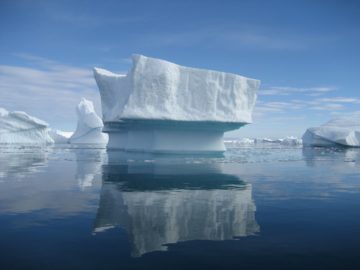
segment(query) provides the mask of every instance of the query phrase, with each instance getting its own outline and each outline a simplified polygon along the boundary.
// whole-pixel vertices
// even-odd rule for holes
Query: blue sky
[[[99,66],[115,72],[126,72],[131,66],[130,55],[136,53],[162,58],[183,65],[225,71],[259,79],[262,83],[254,113],[254,123],[229,135],[235,137],[280,137],[290,135],[301,136],[307,127],[319,125],[331,118],[360,110],[360,1],[321,0],[305,1],[130,1],[33,1],[1,0],[0,5],[0,106],[10,110],[23,110],[48,122],[52,127],[65,130],[73,130],[76,125],[75,107],[82,96],[94,101],[96,108],[100,113],[100,103],[97,88],[92,76],[92,66]]]

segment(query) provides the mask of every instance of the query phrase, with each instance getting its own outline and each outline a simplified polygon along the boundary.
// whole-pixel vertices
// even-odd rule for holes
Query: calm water
[[[230,149],[224,157],[179,157],[127,154],[120,152],[107,152],[103,149],[89,149],[10,147],[0,146],[0,269],[221,269],[360,269],[360,149],[308,149],[273,146],[263,147]]]

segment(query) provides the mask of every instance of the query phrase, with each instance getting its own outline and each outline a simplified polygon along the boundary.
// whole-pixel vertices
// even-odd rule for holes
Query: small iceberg
[[[9,112],[3,108],[0,108],[0,143],[7,144],[51,144],[54,142],[49,133],[49,128],[47,123],[35,117],[31,116],[26,113],[21,111],[17,111]]]
[[[102,120],[96,113],[92,102],[84,98],[83,97],[76,109],[78,118],[77,128],[73,135],[69,139],[70,144],[100,144],[105,145],[108,141],[108,135],[102,132],[103,124]]]
[[[360,113],[354,113],[354,114],[346,116],[333,119],[326,123],[318,127],[308,128],[302,137],[304,146],[318,146],[323,147],[340,145],[350,147],[360,147]]]
[[[54,141],[55,144],[67,144],[69,142],[69,138],[73,135],[73,132],[69,132],[58,130],[53,130],[52,128],[49,132],[49,133],[51,137]]]

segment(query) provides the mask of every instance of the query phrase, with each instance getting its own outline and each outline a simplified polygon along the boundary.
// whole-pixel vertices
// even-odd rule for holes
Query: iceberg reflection
[[[50,149],[49,148],[35,147],[29,147],[17,146],[9,145],[11,146],[4,145],[0,145],[0,178],[6,178],[9,176],[13,176],[17,178],[23,178],[28,175],[39,171],[39,170],[47,165],[47,160]]]
[[[101,172],[101,167],[104,161],[105,149],[93,149],[75,149],[74,153],[76,157],[76,173],[75,177],[78,183],[78,186],[82,192],[83,191],[88,188],[92,187],[96,176]]]
[[[327,148],[321,147],[304,147],[302,151],[304,159],[307,165],[311,167],[318,165],[324,162],[324,161],[328,161],[334,163],[334,166],[343,168],[345,170],[349,167],[358,167],[360,163],[360,148],[331,147]],[[342,160],[349,166],[344,166],[343,162],[338,162]]]
[[[147,162],[128,164],[113,163],[110,154],[109,162],[102,167],[103,183],[97,215],[94,227],[94,233],[100,233],[110,228],[119,226],[127,231],[132,247],[132,256],[137,257],[149,252],[167,250],[167,244],[193,240],[228,240],[254,234],[260,230],[255,218],[256,207],[252,199],[251,185],[245,183],[236,176],[222,173],[220,164],[191,164],[164,162],[164,158]]]

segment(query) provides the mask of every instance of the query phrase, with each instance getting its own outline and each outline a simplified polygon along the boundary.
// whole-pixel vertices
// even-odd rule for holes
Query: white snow
[[[53,143],[53,139],[49,135],[49,131],[47,123],[35,117],[33,117],[21,111],[17,111],[9,112],[3,108],[0,108],[0,143],[13,144],[11,143],[22,144],[48,144]]]
[[[256,143],[255,139],[247,138],[242,138],[240,139],[228,139],[224,141],[225,145],[228,147],[246,146],[251,146],[255,144]]]
[[[98,68],[94,68],[94,75],[100,91],[103,117],[104,122],[117,121],[121,119],[153,119],[187,121],[214,121],[248,123],[252,122],[252,112],[256,99],[260,81],[229,73],[186,67],[162,60],[138,55],[133,55],[133,68],[125,75],[120,75]]]
[[[268,138],[259,139],[255,139],[256,143],[266,143],[277,144],[289,146],[295,146],[302,145],[302,139],[300,139],[294,136],[288,136],[284,138],[278,138],[274,139]]]
[[[333,119],[326,123],[318,127],[313,127],[307,129],[303,136],[303,142],[305,146],[329,146],[340,145],[354,147],[360,147],[360,113],[354,113],[354,114]]]
[[[54,141],[55,144],[65,144],[69,142],[69,138],[73,135],[73,132],[67,132],[59,130],[55,130],[51,129],[49,132],[49,133],[51,137]]]
[[[302,139],[300,139],[294,136],[287,136],[289,137],[272,139],[270,138],[243,138],[239,139],[225,140],[225,143],[227,147],[232,147],[230,148],[245,146],[266,145],[275,144],[273,145],[293,146],[297,146],[302,145]]]
[[[107,147],[113,149],[121,149],[129,151],[178,153],[179,152],[221,152],[225,151],[223,139],[224,132],[235,129],[252,122],[252,112],[256,99],[260,81],[229,73],[186,67],[163,60],[137,55],[133,55],[133,68],[125,75],[121,75],[99,68],[94,68],[94,76],[99,88],[102,106],[102,118],[105,124],[105,132],[109,133],[109,142]]]
[[[92,102],[84,98],[80,102],[77,107],[77,113],[78,119],[77,128],[73,135],[70,137],[69,142],[73,144],[106,144],[108,140],[108,134],[102,133],[103,123],[100,117],[96,113]]]
[[[281,145],[294,146],[302,145],[302,139],[300,139],[296,137],[292,136],[288,136],[288,137],[281,139],[280,143]]]

